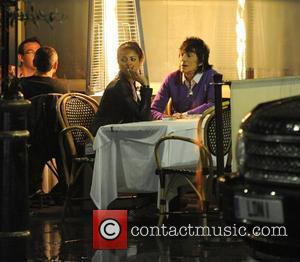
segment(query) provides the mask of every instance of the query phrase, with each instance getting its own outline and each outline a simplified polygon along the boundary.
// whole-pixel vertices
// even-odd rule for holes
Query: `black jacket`
[[[23,94],[25,99],[29,99],[35,96],[43,94],[54,93],[66,93],[67,91],[66,89],[61,83],[58,79],[56,79],[49,77],[33,76],[29,76],[31,77],[25,77],[21,78],[19,83],[20,89],[20,90]]]
[[[141,87],[140,92],[141,100],[136,102],[133,97],[132,89],[130,84],[122,74],[119,74],[106,88],[100,103],[98,111],[93,122],[91,126],[91,131],[93,135],[96,135],[98,128],[102,126],[110,124],[125,123],[135,122],[142,121],[146,121],[151,119],[150,107],[151,101],[152,89],[148,87]]]

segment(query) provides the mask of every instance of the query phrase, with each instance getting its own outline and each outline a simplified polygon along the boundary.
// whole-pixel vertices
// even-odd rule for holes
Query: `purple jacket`
[[[164,81],[159,91],[155,97],[152,103],[151,107],[152,119],[161,119],[165,115],[164,112],[169,99],[172,98],[172,105],[174,112],[178,112],[181,113],[186,112],[189,114],[200,114],[208,108],[214,104],[214,86],[209,84],[213,82],[213,77],[216,72],[212,68],[204,72],[199,82],[193,88],[193,95],[189,96],[188,93],[188,89],[182,82],[181,72],[178,70],[168,75]]]

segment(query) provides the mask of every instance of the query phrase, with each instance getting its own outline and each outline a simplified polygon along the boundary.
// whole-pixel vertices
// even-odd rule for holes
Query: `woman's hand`
[[[133,80],[140,83],[143,86],[148,86],[149,84],[148,80],[145,76],[138,72],[130,69],[128,67],[127,71],[128,69],[128,74],[131,76],[132,80]]]

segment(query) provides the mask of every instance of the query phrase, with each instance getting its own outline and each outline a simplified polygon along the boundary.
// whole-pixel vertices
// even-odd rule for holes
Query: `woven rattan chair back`
[[[89,129],[98,108],[98,104],[96,100],[86,95],[78,93],[71,93],[63,95],[59,100],[58,103],[58,108],[59,120],[62,128],[73,126],[82,126]],[[67,139],[71,153],[71,155],[76,156],[80,155],[83,149],[87,138],[85,133],[80,130],[73,130],[71,133],[67,134]]]
[[[211,107],[204,112],[198,124],[198,133],[200,137],[202,131],[204,139],[203,141],[209,152],[214,156],[216,156],[216,121],[215,108]],[[230,105],[229,101],[227,101],[222,103],[222,107],[223,129],[223,155],[228,154],[231,149],[231,112]],[[204,129],[202,126],[204,120]]]

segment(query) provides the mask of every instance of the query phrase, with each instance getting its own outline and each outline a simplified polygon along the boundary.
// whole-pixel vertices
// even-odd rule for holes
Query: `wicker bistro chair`
[[[215,175],[215,168],[213,164],[213,158],[216,154],[215,117],[214,107],[211,107],[204,112],[200,118],[198,124],[197,139],[193,139],[179,136],[165,136],[158,140],[155,146],[156,174],[159,175],[160,183],[160,189],[159,218],[158,225],[161,226],[165,218],[168,213],[166,207],[167,195],[174,178],[178,175],[182,176],[186,180],[198,197],[200,204],[200,209],[204,214],[207,211],[209,202],[211,201],[212,195],[213,183]],[[171,141],[174,140],[178,140],[194,144],[197,148],[199,152],[199,159],[197,165],[190,166],[162,167],[161,163],[160,146],[166,141]],[[222,106],[223,110],[223,132],[224,156],[228,154],[226,166],[231,162],[231,141],[231,129],[230,106],[229,102],[223,102]],[[171,174],[172,178],[168,184],[166,186],[166,176]]]
[[[173,112],[172,105],[172,98],[169,98],[168,102],[165,109],[165,114],[170,116],[171,114],[172,116],[172,110]]]
[[[67,209],[71,209],[71,200],[87,200],[83,198],[75,198],[73,197],[76,191],[76,183],[85,166],[93,164],[94,158],[93,152],[90,153],[86,152],[86,148],[91,148],[94,138],[88,129],[92,122],[98,108],[98,104],[97,101],[86,95],[78,93],[69,93],[62,96],[59,100],[57,105],[57,109],[59,121],[62,127],[62,129],[59,135],[59,144],[61,152],[63,165],[67,188],[66,196],[62,218],[64,220],[67,210]]]
[[[222,102],[222,108],[223,130],[223,155],[226,156],[227,154],[227,159],[225,167],[225,171],[231,172],[231,162],[232,158],[231,145],[231,110],[229,101]],[[217,154],[216,128],[216,120],[215,116],[214,107],[206,109],[204,117],[207,117],[206,122],[203,133],[204,139],[203,139],[205,147],[206,147],[212,156],[216,156]],[[202,124],[199,120],[198,127],[198,132],[200,132]]]

